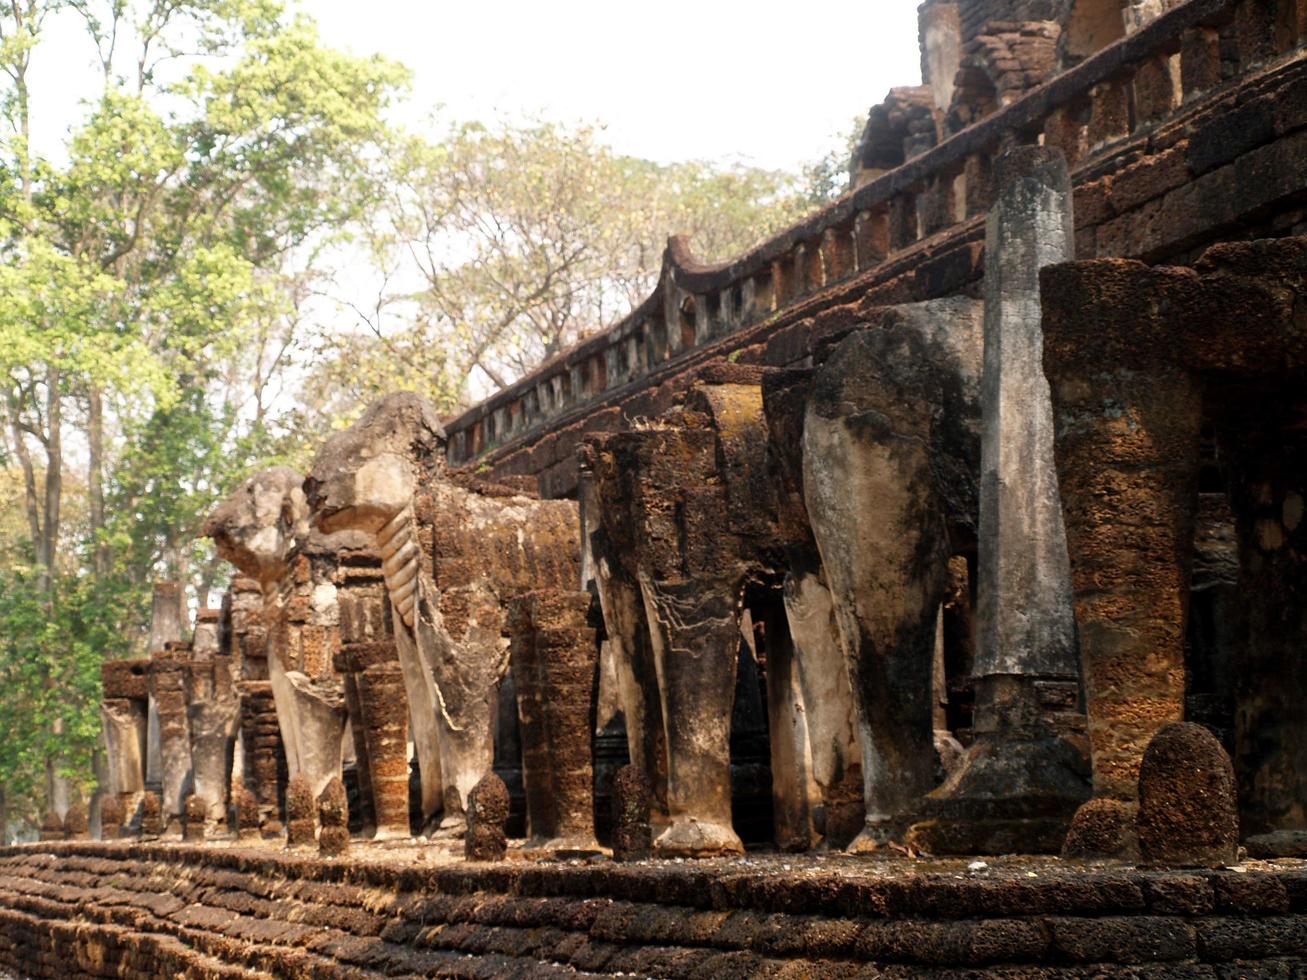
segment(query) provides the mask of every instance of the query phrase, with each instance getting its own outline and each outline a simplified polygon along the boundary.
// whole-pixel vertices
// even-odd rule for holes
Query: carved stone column
[[[241,665],[238,689],[241,695],[240,742],[244,757],[241,766],[244,783],[254,796],[266,831],[271,834],[280,830],[281,796],[285,784],[287,767],[271,684],[268,678],[268,640],[262,589],[253,579],[238,576],[232,584],[230,624],[234,660],[238,656]]]
[[[982,387],[983,426],[979,523],[975,730],[978,737],[953,775],[932,795],[926,812],[935,819],[926,845],[934,852],[1058,851],[1074,811],[1089,796],[1079,753],[1046,721],[1050,708],[1074,708],[1078,683],[1076,636],[1067,548],[1053,457],[1053,421],[1048,384],[1043,372],[1039,269],[1073,257],[1072,188],[1064,159],[1057,150],[1028,146],[1011,149],[996,165],[997,200],[988,217],[986,244],[984,369]]]
[[[151,692],[159,717],[162,815],[169,832],[180,831],[184,797],[189,794],[192,777],[192,766],[185,671],[186,662],[189,658],[189,644],[174,642],[166,644],[164,650],[153,653],[150,676]]]
[[[615,693],[624,721],[629,759],[646,774],[652,788],[651,819],[655,835],[666,827],[667,748],[656,671],[639,586],[615,551],[604,529],[600,504],[595,495],[592,446],[584,446],[579,452],[580,485],[583,553],[590,555],[594,584],[605,624]]]
[[[1108,260],[1072,263],[1047,270],[1044,276],[1044,362],[1050,384],[1056,424],[1056,459],[1072,568],[1095,796],[1134,803],[1143,751],[1159,729],[1184,717],[1185,635],[1196,511],[1202,401],[1199,380],[1170,356],[1156,332],[1159,306],[1145,283],[1150,273],[1137,263]]]
[[[410,837],[408,771],[408,703],[393,632],[390,604],[378,555],[369,551],[345,551],[341,556],[338,580],[340,636],[340,662],[346,679],[361,794],[365,802],[365,830],[379,840]]]
[[[831,846],[844,847],[861,831],[864,822],[862,758],[857,710],[833,601],[803,496],[803,434],[812,369],[769,372],[763,379],[762,396],[768,429],[767,456],[770,480],[775,484],[777,538],[786,555],[788,568],[782,587],[783,619],[767,625],[769,724],[771,729],[773,796],[777,845],[801,847],[805,841],[825,840]]]
[[[698,856],[743,851],[731,822],[730,765],[730,727],[740,638],[738,608],[743,572],[728,522],[726,500],[717,474],[716,435],[709,429],[667,424],[605,438],[596,448],[593,460],[598,504],[613,557],[624,564],[624,574],[638,583],[650,640],[667,748],[667,803],[670,825],[656,840],[656,848],[664,854]]]

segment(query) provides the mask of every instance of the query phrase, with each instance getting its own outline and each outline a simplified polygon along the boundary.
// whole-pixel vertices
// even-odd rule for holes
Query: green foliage
[[[345,407],[376,392],[407,387],[425,388],[449,411],[492,388],[503,387],[585,335],[611,323],[645,299],[656,284],[667,239],[674,233],[688,236],[697,254],[707,263],[731,257],[794,220],[810,207],[807,194],[792,175],[750,167],[697,162],[662,165],[614,153],[593,127],[541,122],[525,125],[450,124],[439,143],[413,138],[400,143],[385,162],[387,195],[364,228],[364,239],[381,284],[374,305],[353,311],[368,330],[330,339],[309,385],[308,401],[349,417]]]
[[[9,807],[30,818],[60,771],[85,788],[98,727],[98,665],[102,657],[122,655],[142,636],[151,582],[160,577],[188,584],[203,598],[224,573],[197,534],[206,513],[262,458],[284,452],[292,418],[281,419],[274,387],[292,366],[287,354],[303,325],[300,289],[319,257],[374,198],[374,166],[387,132],[382,115],[407,76],[402,68],[378,58],[359,59],[322,47],[311,23],[268,0],[11,0],[0,5],[0,104],[9,128],[0,155],[0,401],[4,412],[0,462],[21,496],[6,500],[4,564],[0,565],[0,679],[0,729],[16,733],[0,755],[0,788]],[[33,107],[27,69],[40,56],[44,19],[57,8],[80,15],[103,68],[103,87],[67,140],[65,160],[40,160],[27,146]]]

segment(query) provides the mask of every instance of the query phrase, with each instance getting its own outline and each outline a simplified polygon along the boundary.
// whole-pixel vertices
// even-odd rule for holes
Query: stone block
[[[1145,751],[1139,777],[1139,809],[1137,826],[1141,856],[1148,863],[1173,866],[1219,866],[1236,862],[1238,845],[1238,816],[1233,769],[1229,759],[1217,740],[1203,727],[1184,722],[1167,725],[1158,732]]]

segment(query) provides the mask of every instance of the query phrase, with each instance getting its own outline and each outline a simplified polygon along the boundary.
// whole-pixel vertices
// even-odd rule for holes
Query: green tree
[[[399,386],[433,390],[449,410],[483,390],[503,387],[587,334],[607,325],[641,302],[655,286],[668,235],[685,233],[706,262],[730,257],[797,218],[808,206],[794,175],[748,167],[695,162],[663,166],[613,152],[593,127],[540,122],[525,126],[452,124],[438,142],[410,138],[391,157],[386,201],[367,226],[366,242],[379,282],[373,303],[352,308],[364,330],[334,338],[325,346],[310,389],[311,401],[340,410],[360,397]]]
[[[321,46],[311,22],[268,0],[12,0],[0,4],[0,104],[8,130],[0,151],[0,294],[0,387],[4,417],[4,464],[20,474],[30,563],[5,569],[13,624],[6,664],[31,666],[20,671],[45,768],[45,800],[60,805],[60,775],[76,771],[84,781],[88,746],[94,742],[98,675],[79,658],[124,651],[120,638],[140,634],[143,597],[154,577],[211,579],[216,565],[192,544],[204,512],[281,438],[271,395],[303,320],[294,316],[297,283],[370,199],[374,164],[387,133],[382,114],[406,79],[403,69],[380,58],[356,59]],[[55,16],[80,18],[102,70],[101,86],[66,145],[66,159],[44,160],[32,151],[30,65],[40,55],[43,27]],[[66,538],[65,506],[75,471],[84,472],[86,526],[75,541]],[[20,765],[0,756],[0,782],[12,800]],[[27,629],[39,609],[43,629]]]

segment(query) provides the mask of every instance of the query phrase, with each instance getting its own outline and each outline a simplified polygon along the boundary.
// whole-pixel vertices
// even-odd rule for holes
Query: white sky
[[[361,54],[378,52],[407,64],[415,73],[412,94],[399,119],[417,126],[434,107],[444,105],[448,118],[484,120],[535,113],[555,120],[605,123],[610,143],[619,151],[659,161],[735,158],[766,167],[794,169],[832,149],[851,124],[892,87],[919,82],[915,0],[810,0],[806,3],[729,0],[662,0],[654,4],[599,0],[302,0],[299,6],[317,19],[327,43]],[[78,99],[97,90],[89,50],[72,19],[53,22],[33,64],[37,149],[53,152],[76,114]]]

